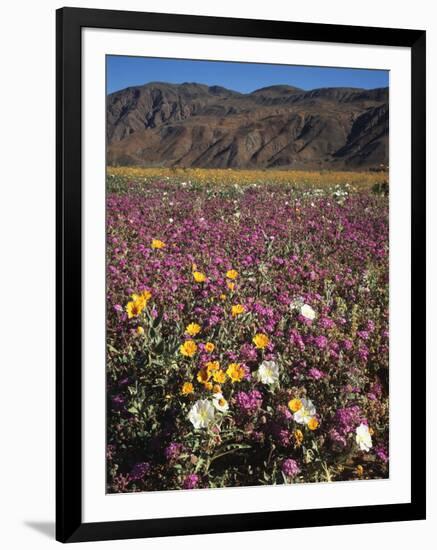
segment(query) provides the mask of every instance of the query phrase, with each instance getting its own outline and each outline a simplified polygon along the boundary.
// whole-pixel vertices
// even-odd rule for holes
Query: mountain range
[[[241,93],[218,86],[209,86],[197,83],[172,84],[159,82],[151,82],[141,86],[130,87],[107,95],[107,161],[109,165],[165,166],[218,168],[375,169],[388,165],[388,144],[389,122],[388,88],[367,89],[351,88],[321,88],[308,91],[286,85],[269,86],[249,93]]]

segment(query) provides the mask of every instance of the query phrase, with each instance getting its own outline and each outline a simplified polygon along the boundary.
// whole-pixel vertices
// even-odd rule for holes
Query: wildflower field
[[[107,181],[107,487],[109,493],[374,479],[388,477],[388,337],[388,193],[385,173],[254,171],[108,168]]]

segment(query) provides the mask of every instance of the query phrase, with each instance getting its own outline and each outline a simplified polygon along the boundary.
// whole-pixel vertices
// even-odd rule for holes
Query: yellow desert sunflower
[[[257,333],[253,338],[253,342],[258,349],[265,349],[268,345],[270,341],[268,336],[262,333]]]
[[[195,354],[197,350],[197,344],[192,340],[186,340],[180,347],[179,349],[181,354],[187,357],[193,357]]]
[[[226,274],[226,277],[232,280],[235,280],[238,276],[238,272],[236,270],[232,269],[230,270],[228,270]]]
[[[241,304],[236,304],[231,307],[231,312],[233,317],[235,317],[245,312],[245,307]]]
[[[202,283],[206,281],[206,276],[204,273],[197,271],[193,271],[193,277],[196,283]]]
[[[161,249],[165,247],[167,245],[162,240],[156,239],[152,239],[151,245],[152,249]]]
[[[201,331],[201,327],[199,324],[195,323],[191,323],[186,327],[185,332],[185,333],[191,336],[195,336]]]
[[[230,363],[226,371],[226,373],[231,380],[232,383],[239,382],[243,379],[245,375],[245,371],[241,364],[239,363]]]

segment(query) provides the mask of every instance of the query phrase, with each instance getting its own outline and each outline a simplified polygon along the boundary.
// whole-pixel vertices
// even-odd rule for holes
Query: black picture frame
[[[56,445],[56,539],[62,542],[71,542],[228,532],[286,528],[400,521],[426,519],[425,472],[425,209],[425,70],[426,32],[421,30],[414,30],[255,20],[72,8],[61,8],[56,13],[57,112],[57,314]],[[82,295],[81,275],[82,271],[81,156],[81,76],[82,60],[81,31],[84,27],[214,35],[404,47],[411,48],[412,94],[412,163],[411,167],[412,193],[412,253],[411,273],[412,277],[411,424],[414,428],[411,435],[411,503],[320,509],[237,514],[87,523],[82,522],[82,445],[81,414]]]

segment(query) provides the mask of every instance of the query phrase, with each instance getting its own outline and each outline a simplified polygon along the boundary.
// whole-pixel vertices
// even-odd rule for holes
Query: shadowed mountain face
[[[109,95],[107,99],[107,128],[108,164],[115,165],[169,166],[219,168],[247,168],[362,169],[377,168],[388,163],[388,131],[389,125],[388,88],[370,90],[347,88],[325,88],[308,91],[284,85],[273,86],[243,94],[217,86],[188,83],[178,85],[154,82],[138,87],[131,87]]]

